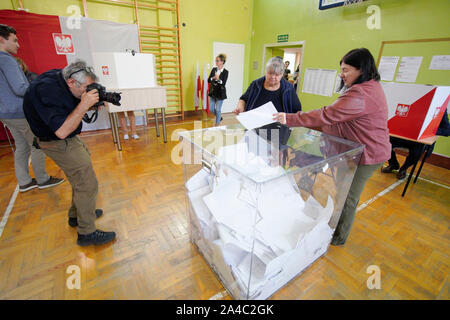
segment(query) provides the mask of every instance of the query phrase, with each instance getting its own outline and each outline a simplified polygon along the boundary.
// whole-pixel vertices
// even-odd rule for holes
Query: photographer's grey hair
[[[85,61],[81,60],[76,60],[76,61],[70,64],[63,69],[62,74],[64,79],[67,80],[70,78],[72,78],[78,82],[80,84],[82,84],[86,82],[86,78],[87,76],[91,78],[92,80],[96,81],[97,77],[93,71],[92,68],[88,67]]]
[[[269,73],[274,73],[279,75],[283,74],[285,69],[285,65],[282,59],[275,57],[274,57],[270,59],[266,65],[266,71]]]

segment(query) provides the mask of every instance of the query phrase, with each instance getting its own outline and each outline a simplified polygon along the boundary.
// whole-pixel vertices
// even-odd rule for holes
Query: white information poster
[[[396,56],[382,56],[380,60],[380,63],[378,67],[378,70],[380,74],[381,80],[386,81],[393,81],[396,69],[397,69],[398,62],[400,57]]]
[[[412,83],[416,82],[417,77],[423,58],[422,56],[415,56],[413,57],[402,57],[400,63],[396,78],[396,82],[407,82]]]
[[[327,96],[331,97],[333,90],[335,82],[337,71],[335,70],[306,68],[304,81],[303,84],[302,92],[320,95]]]
[[[338,73],[335,80],[334,89],[334,93],[338,93],[340,92],[341,78],[339,74]]]
[[[431,70],[450,70],[450,55],[434,55],[432,58],[429,68]]]

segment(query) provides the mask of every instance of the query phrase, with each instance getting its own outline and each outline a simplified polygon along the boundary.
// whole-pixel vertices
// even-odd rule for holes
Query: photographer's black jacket
[[[225,87],[228,77],[228,70],[225,69],[225,67],[221,73],[220,72],[219,79],[222,81],[221,86],[223,86],[222,92],[221,93],[221,97],[217,97],[221,100],[222,100],[227,98],[226,93],[226,87]],[[208,83],[211,83],[217,71],[217,67],[213,67],[208,78]],[[213,91],[213,89],[211,84],[210,90],[210,94],[212,89]]]
[[[59,140],[55,133],[62,125],[66,119],[77,106],[81,100],[74,97],[62,76],[61,69],[53,69],[41,74],[29,87],[24,97],[23,110],[26,118],[34,135],[41,138],[47,138]],[[73,137],[81,132],[82,126],[82,121],[77,129],[70,134],[67,138]]]

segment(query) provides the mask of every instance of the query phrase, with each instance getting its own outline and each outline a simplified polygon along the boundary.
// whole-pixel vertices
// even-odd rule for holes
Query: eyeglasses
[[[91,67],[85,67],[87,68],[83,68],[78,70],[71,73],[68,78],[69,78],[73,77],[71,76],[79,72],[84,71],[89,74],[90,72],[90,74],[94,74],[94,69]]]

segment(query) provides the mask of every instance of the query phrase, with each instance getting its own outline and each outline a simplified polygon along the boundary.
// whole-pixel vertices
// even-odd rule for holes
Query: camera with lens
[[[99,95],[99,102],[92,107],[97,108],[105,103],[105,101],[113,104],[117,106],[118,106],[122,105],[120,103],[121,97],[120,93],[114,92],[107,92],[105,87],[101,85],[98,83],[93,83],[89,85],[88,85],[86,89],[86,92],[88,92],[95,89],[98,91]]]
[[[92,106],[95,110],[93,114],[90,116],[87,114],[84,115],[83,120],[87,123],[91,123],[96,121],[98,117],[98,107],[104,105],[105,101],[113,104],[120,107],[121,93],[113,92],[107,92],[105,87],[96,82],[91,84],[86,87],[86,92],[96,89],[99,95],[99,102]]]

